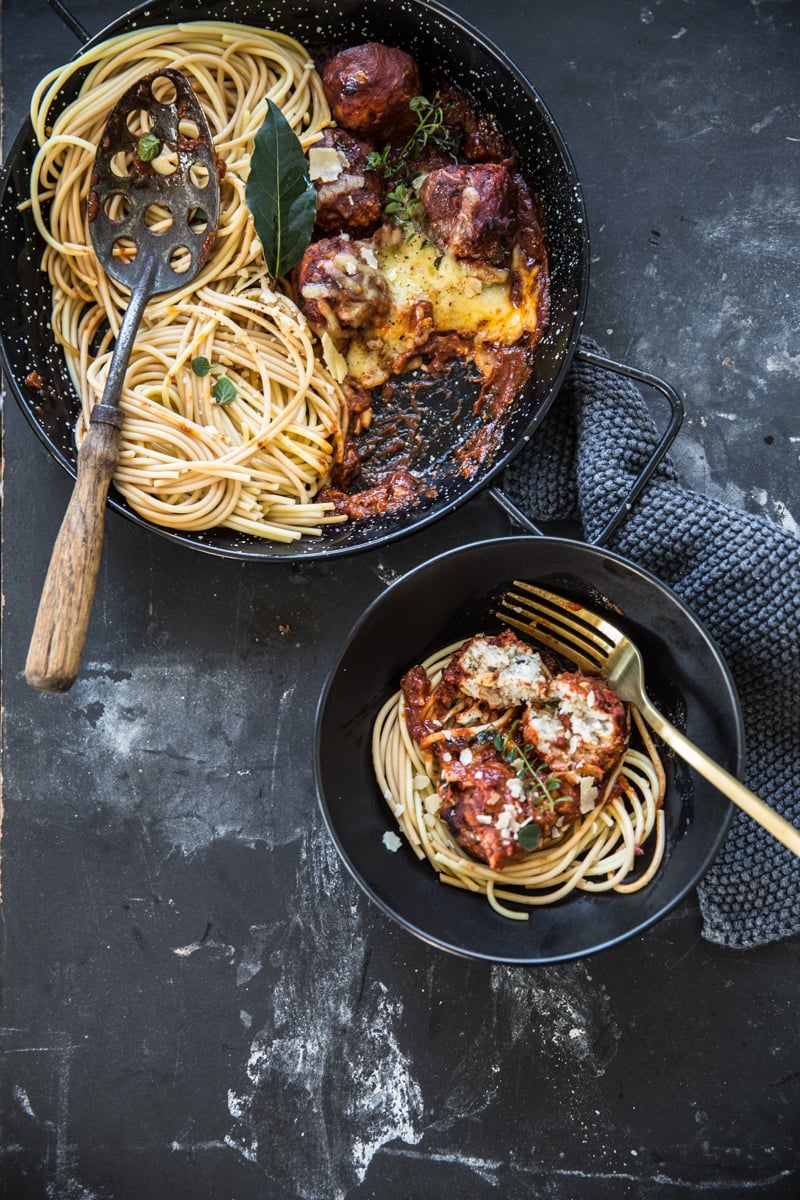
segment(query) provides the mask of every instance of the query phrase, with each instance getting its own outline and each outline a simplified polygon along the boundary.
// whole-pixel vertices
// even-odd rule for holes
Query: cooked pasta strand
[[[134,346],[120,403],[124,417],[115,487],[142,518],[184,532],[223,525],[241,533],[283,542],[320,534],[324,525],[345,519],[314,498],[327,479],[346,430],[347,412],[341,389],[320,358],[304,319],[279,283],[269,279],[244,195],[253,142],[270,99],[278,105],[306,148],[331,121],[328,105],[308,51],[292,37],[229,22],[195,21],[119,34],[44,77],[33,95],[31,115],[39,146],[32,172],[31,209],[45,246],[43,260],[53,291],[52,325],[82,406],[75,436],[79,445],[87,430],[92,408],[101,400],[114,343],[128,300],[128,292],[106,276],[91,247],[86,202],[95,154],[109,111],[136,79],[161,67],[177,67],[188,76],[209,123],[217,156],[225,164],[218,231],[211,255],[193,282],[149,301]],[[87,73],[75,99],[60,111],[58,97],[79,71]],[[235,386],[235,399],[222,406],[211,391],[222,374]],[[212,370],[201,378],[191,368],[194,359],[205,358]]]

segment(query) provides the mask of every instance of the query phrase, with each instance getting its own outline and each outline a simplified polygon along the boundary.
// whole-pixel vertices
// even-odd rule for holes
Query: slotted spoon
[[[101,403],[93,407],[90,427],[79,450],[76,482],[52,552],[26,662],[26,681],[36,689],[53,692],[66,691],[76,679],[94,597],[102,547],[106,498],[118,457],[119,434],[124,418],[118,404],[130,355],[146,304],[152,296],[188,284],[203,266],[214,242],[219,214],[219,181],[211,134],[204,114],[185,74],[167,67],[141,78],[125,93],[110,112],[97,152],[87,204],[88,223],[96,256],[105,272],[132,293],[118,333]]]
[[[621,699],[635,706],[648,725],[692,767],[793,853],[800,857],[800,831],[701,750],[670,723],[653,704],[646,692],[642,657],[634,643],[611,623],[578,603],[523,581],[514,580],[515,591],[506,591],[494,613],[499,619],[543,643],[587,672],[601,673]]]

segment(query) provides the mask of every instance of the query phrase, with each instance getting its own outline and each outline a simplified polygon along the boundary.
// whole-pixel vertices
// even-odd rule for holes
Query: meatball
[[[512,168],[516,162],[516,152],[502,132],[493,116],[477,110],[472,101],[467,95],[455,87],[448,86],[441,92],[441,103],[445,120],[458,134],[462,157],[469,162],[499,162]]]
[[[385,316],[391,305],[388,283],[378,269],[374,252],[369,244],[351,240],[345,235],[316,241],[308,247],[293,274],[297,303],[312,329],[320,335],[327,333],[335,339],[341,339]]]
[[[579,783],[580,779],[601,780],[624,752],[628,739],[627,709],[618,696],[598,679],[580,674],[565,673],[555,677],[550,684],[544,706],[531,706],[525,710],[522,726],[524,736],[551,771],[568,783]]]
[[[322,75],[324,89],[334,118],[344,129],[363,137],[388,139],[405,136],[414,125],[414,115],[409,108],[409,102],[422,91],[419,72],[413,58],[404,51],[377,43],[368,43],[341,51],[324,68]]]
[[[502,760],[491,742],[473,740],[463,745],[456,741],[441,744],[436,747],[440,770],[438,793],[442,801],[440,812],[456,842],[474,857],[498,870],[526,854],[517,837],[520,828],[531,819],[531,809],[513,768]]]
[[[549,678],[539,654],[508,629],[496,636],[478,635],[468,640],[452,658],[443,673],[437,697],[447,704],[458,692],[477,700],[494,710],[503,710],[526,702],[545,691]]]
[[[318,232],[325,234],[344,233],[361,234],[377,225],[382,219],[384,183],[380,173],[366,170],[369,147],[343,129],[329,129],[309,151],[310,177],[317,191],[317,208],[316,225]]]
[[[450,250],[456,258],[478,259],[494,265],[501,265],[508,252],[515,223],[516,195],[514,180],[507,168],[500,164],[481,163],[446,167],[430,172],[420,185],[419,196],[425,210],[430,235],[441,247]]]

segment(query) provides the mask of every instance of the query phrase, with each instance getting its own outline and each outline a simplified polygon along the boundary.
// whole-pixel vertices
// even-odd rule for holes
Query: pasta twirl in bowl
[[[513,578],[523,578],[608,612],[635,637],[644,654],[648,680],[657,702],[693,739],[732,771],[742,768],[743,736],[738,697],[723,658],[699,621],[672,592],[647,573],[610,552],[562,539],[521,537],[479,543],[449,552],[407,574],[375,600],[349,635],[333,667],[317,708],[315,766],[319,800],[327,829],[349,871],[371,899],[405,929],[442,949],[476,959],[521,964],[554,962],[586,955],[638,934],[669,911],[698,884],[724,839],[733,813],[727,801],[659,745],[652,756],[634,731],[631,735],[633,773],[645,779],[656,812],[652,833],[619,834],[643,839],[633,872],[612,881],[622,888],[601,886],[615,871],[614,849],[601,877],[586,876],[600,887],[559,889],[543,903],[519,903],[513,892],[525,893],[527,880],[505,885],[503,871],[522,872],[527,855],[497,869],[470,853],[477,869],[453,886],[444,885],[428,855],[416,853],[403,809],[416,788],[422,812],[435,791],[413,736],[389,744],[394,734],[382,731],[405,675],[428,660],[434,688],[444,666],[432,660],[444,650],[457,652],[480,631],[490,644],[507,637],[492,613],[494,599]],[[509,722],[491,733],[489,768],[515,778],[523,771],[508,742],[525,745]],[[477,736],[465,758],[468,772],[488,744],[481,713],[473,711],[464,721]],[[451,837],[459,822],[450,818],[443,836],[464,866],[463,840]],[[659,787],[647,764],[660,759],[664,767],[663,801],[656,795]],[[555,804],[586,823],[592,814],[580,815],[580,789],[573,789],[573,809]],[[461,823],[473,833],[486,818],[480,810]],[[422,739],[438,736],[434,721],[421,730]],[[558,666],[551,663],[544,674],[558,680]],[[413,705],[413,687],[406,682],[407,700]],[[380,774],[388,762],[392,783]],[[431,815],[440,809],[435,798],[429,804]],[[484,882],[493,877],[491,900]],[[447,775],[452,782],[463,763]],[[639,796],[633,808],[648,806]],[[459,758],[464,740],[454,743]]]

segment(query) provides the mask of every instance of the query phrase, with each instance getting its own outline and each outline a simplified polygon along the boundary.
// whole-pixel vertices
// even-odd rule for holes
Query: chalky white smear
[[[496,1178],[500,1167],[452,1149],[451,1138],[460,1146],[466,1123],[504,1105],[503,1079],[520,1053],[535,1061],[544,1037],[563,1068],[584,1078],[602,1075],[618,1038],[604,995],[588,985],[585,967],[567,964],[542,976],[522,970],[480,968],[474,981],[487,998],[465,1052],[425,1084],[436,1092],[427,1098],[409,1056],[407,1031],[428,1018],[428,1010],[452,993],[453,960],[434,954],[423,995],[413,979],[401,990],[389,990],[369,956],[386,925],[377,920],[367,928],[364,902],[319,826],[309,833],[307,807],[297,813],[269,800],[280,793],[284,770],[275,748],[289,738],[297,704],[292,688],[265,690],[263,712],[253,713],[246,679],[224,670],[202,680],[178,661],[158,672],[141,655],[129,673],[90,662],[72,692],[92,735],[81,739],[82,752],[113,766],[114,786],[106,800],[122,812],[135,809],[146,820],[152,840],[188,855],[200,855],[217,840],[233,840],[262,850],[298,843],[297,874],[276,918],[251,925],[246,945],[211,940],[180,943],[172,951],[182,961],[210,953],[230,963],[231,987],[240,990],[236,1010],[248,1012],[248,1050],[225,1083],[231,1125],[205,1142],[171,1144],[175,1152],[225,1147],[252,1162],[277,1189],[291,1179],[297,1200],[338,1200],[363,1180],[377,1154],[404,1152],[458,1160],[466,1171],[485,1180]],[[263,755],[257,760],[241,759],[243,724],[263,721]],[[430,1054],[441,1053],[434,1038]]]
[[[502,967],[472,967],[432,953],[428,975],[391,991],[381,977],[379,939],[386,923],[367,919],[364,902],[318,824],[309,832],[308,813],[272,802],[288,769],[275,748],[291,739],[298,699],[293,690],[265,680],[263,711],[253,713],[247,679],[223,668],[201,680],[180,661],[157,672],[142,654],[126,673],[99,663],[88,663],[72,694],[92,736],[80,739],[83,752],[113,766],[114,784],[105,801],[123,812],[134,810],[147,822],[152,840],[187,855],[200,855],[217,840],[233,840],[263,851],[297,844],[297,873],[276,917],[261,913],[245,944],[194,940],[172,947],[181,961],[209,954],[228,962],[248,1047],[224,1083],[230,1122],[205,1141],[172,1142],[174,1153],[227,1148],[252,1163],[277,1193],[290,1180],[296,1200],[340,1200],[361,1183],[381,1153],[458,1163],[467,1174],[498,1187],[509,1164],[462,1151],[469,1123],[504,1109],[506,1073],[539,1058],[543,1044],[580,1097],[588,1080],[602,1076],[620,1038],[608,999],[581,964],[565,964],[542,973]],[[465,1043],[431,1035],[430,1055],[447,1057],[446,1072],[410,1060],[408,1030],[418,1028],[474,969],[472,983],[486,999]],[[263,754],[256,760],[241,758],[243,724],[263,722]],[[294,762],[292,772],[306,770],[311,788],[310,766]]]
[[[73,708],[53,711],[50,724],[31,728],[32,741],[41,740],[43,750],[58,735],[57,722],[65,721],[62,744],[68,754],[72,745],[91,779],[103,781],[97,801],[123,813],[136,812],[147,822],[150,835],[185,855],[196,854],[219,838],[232,838],[252,846],[260,842],[272,847],[288,844],[300,835],[304,814],[287,805],[269,803],[269,797],[283,792],[282,782],[291,765],[295,780],[300,769],[307,771],[310,780],[310,763],[283,762],[297,712],[296,682],[273,694],[266,679],[262,705],[252,708],[252,680],[246,672],[224,667],[199,677],[195,665],[180,657],[158,664],[144,651],[114,665],[88,661],[72,690]],[[261,746],[261,753],[253,758],[253,747]],[[76,720],[82,737],[75,738]]]
[[[270,988],[270,1019],[253,1039],[245,1069],[247,1082],[228,1090],[228,1108],[234,1123],[224,1140],[277,1183],[292,1179],[298,1200],[322,1197],[339,1200],[364,1177],[374,1155],[388,1142],[417,1143],[422,1135],[423,1097],[400,1042],[404,1004],[380,980],[369,977],[365,964],[368,951],[352,886],[343,875],[333,849],[325,839],[304,837],[294,894],[287,907],[297,916],[270,927],[258,927],[240,968],[238,983],[257,975],[259,958],[279,967],[279,977]]]
[[[266,1000],[269,1013],[251,1042],[241,1081],[230,1086],[227,1097],[232,1123],[224,1142],[258,1167],[275,1184],[290,1178],[298,1200],[340,1200],[364,1179],[375,1156],[383,1152],[439,1161],[442,1156],[494,1185],[504,1164],[452,1151],[452,1136],[460,1145],[466,1125],[505,1103],[505,1076],[521,1059],[536,1063],[545,1043],[549,1063],[580,1079],[600,1077],[616,1053],[620,1035],[605,991],[594,984],[584,964],[563,964],[542,975],[519,968],[480,968],[473,984],[486,992],[479,1023],[460,1044],[458,1059],[447,1058],[447,1070],[433,1073],[427,1102],[406,1051],[405,1028],[419,1025],[452,989],[453,960],[437,955],[432,959],[428,979],[418,978],[398,993],[370,973],[370,949],[380,925],[367,937],[358,896],[328,841],[308,834],[303,838],[294,894],[286,900],[291,917],[251,929],[251,944],[242,951],[236,982],[250,984],[263,971],[259,997]],[[432,1041],[431,1057],[447,1051]]]

